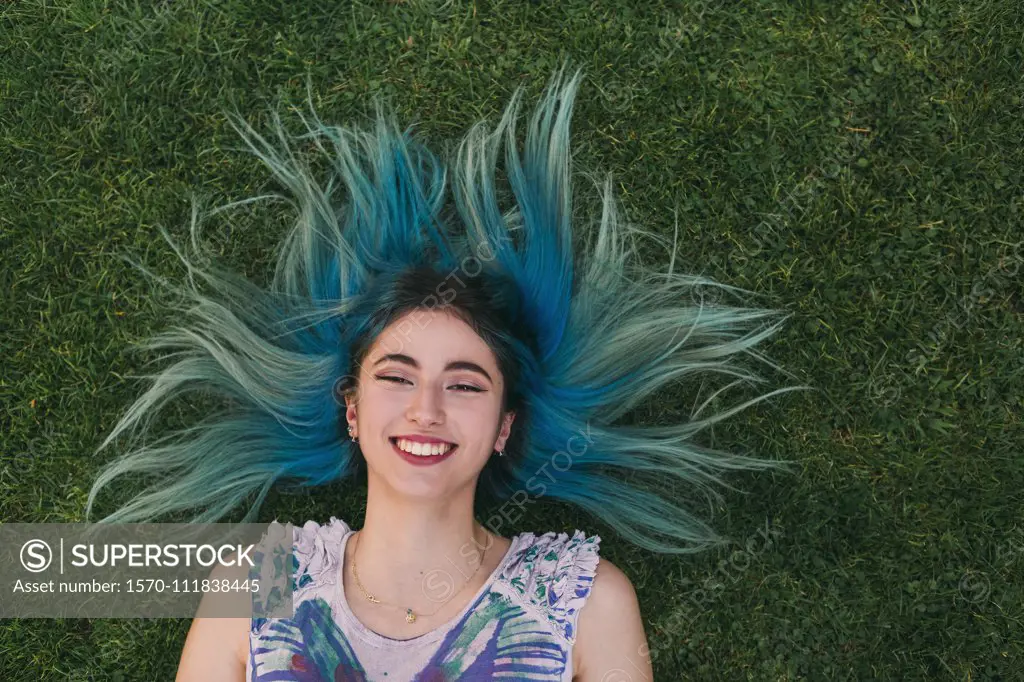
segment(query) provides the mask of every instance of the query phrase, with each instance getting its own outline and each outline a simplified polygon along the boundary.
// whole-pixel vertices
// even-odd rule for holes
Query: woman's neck
[[[376,495],[369,491],[364,525],[355,538],[352,563],[357,566],[360,580],[370,593],[387,603],[425,606],[440,603],[471,582],[478,581],[486,567],[480,565],[492,563],[497,539],[473,518],[473,497],[452,497],[443,501],[412,501],[408,498],[382,494]]]

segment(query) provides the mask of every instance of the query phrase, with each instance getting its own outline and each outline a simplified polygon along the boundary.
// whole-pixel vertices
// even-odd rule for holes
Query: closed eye
[[[390,382],[412,384],[408,380],[402,377],[380,375],[376,377],[377,379]],[[482,389],[470,385],[462,384],[458,384],[451,387],[457,389],[463,389],[456,392],[469,392],[478,393],[483,392]]]
[[[380,380],[393,382],[400,383],[402,382],[407,383],[412,383],[401,377],[387,376],[379,376],[375,378]]]

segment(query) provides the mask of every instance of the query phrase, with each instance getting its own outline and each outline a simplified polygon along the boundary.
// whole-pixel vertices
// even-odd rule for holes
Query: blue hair
[[[675,249],[666,272],[647,269],[638,260],[635,239],[657,236],[619,220],[610,177],[595,185],[602,198],[600,222],[574,242],[569,120],[582,72],[566,77],[564,64],[550,81],[528,125],[522,157],[517,149],[516,126],[522,89],[518,87],[495,130],[477,121],[457,146],[449,185],[449,169],[377,102],[373,130],[327,126],[312,113],[301,139],[331,162],[327,185],[321,188],[308,164],[296,155],[276,113],[272,118],[279,146],[262,137],[237,114],[228,114],[231,125],[288,192],[234,202],[218,210],[276,196],[295,206],[298,220],[280,245],[272,281],[265,289],[203,257],[198,243],[199,213],[192,206],[192,258],[163,233],[189,272],[183,286],[160,280],[188,303],[173,306],[187,322],[151,338],[143,347],[176,360],[158,373],[97,449],[99,453],[122,433],[143,434],[166,403],[193,390],[228,399],[230,406],[192,426],[127,452],[102,469],[87,499],[87,518],[99,491],[124,474],[157,475],[161,478],[101,522],[138,522],[193,509],[192,521],[217,521],[255,494],[244,521],[252,521],[274,482],[288,480],[308,487],[357,476],[365,464],[358,447],[344,435],[341,394],[351,389],[361,357],[383,329],[406,311],[438,306],[462,316],[493,350],[507,385],[502,408],[518,412],[504,457],[492,457],[479,476],[478,501],[519,501],[542,495],[584,508],[640,547],[656,552],[689,553],[722,541],[713,529],[673,500],[672,482],[719,500],[725,471],[784,468],[788,463],[715,450],[694,442],[700,431],[763,399],[805,386],[778,389],[720,413],[697,418],[712,399],[739,381],[764,381],[734,362],[742,355],[768,362],[753,350],[790,317],[774,310],[693,301],[694,292],[712,289],[734,296],[748,292],[675,270]],[[698,407],[689,420],[671,425],[633,426],[615,423],[649,396],[680,378],[704,378],[716,372],[737,378]],[[496,170],[501,152],[512,205],[502,211]]]

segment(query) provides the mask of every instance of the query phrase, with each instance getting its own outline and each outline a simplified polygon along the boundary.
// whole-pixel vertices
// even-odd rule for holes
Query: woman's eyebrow
[[[483,375],[490,383],[494,383],[489,373],[476,363],[462,360],[448,362],[444,367],[444,371],[459,370],[465,370],[475,372]],[[378,365],[389,360],[408,365],[419,370],[420,364],[412,357],[401,353],[385,354],[373,363],[374,366]]]

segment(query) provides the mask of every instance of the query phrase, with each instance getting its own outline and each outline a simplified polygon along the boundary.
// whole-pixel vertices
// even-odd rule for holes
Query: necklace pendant
[[[415,622],[416,618],[415,614],[411,608],[407,608],[406,619],[407,623],[411,623]]]

